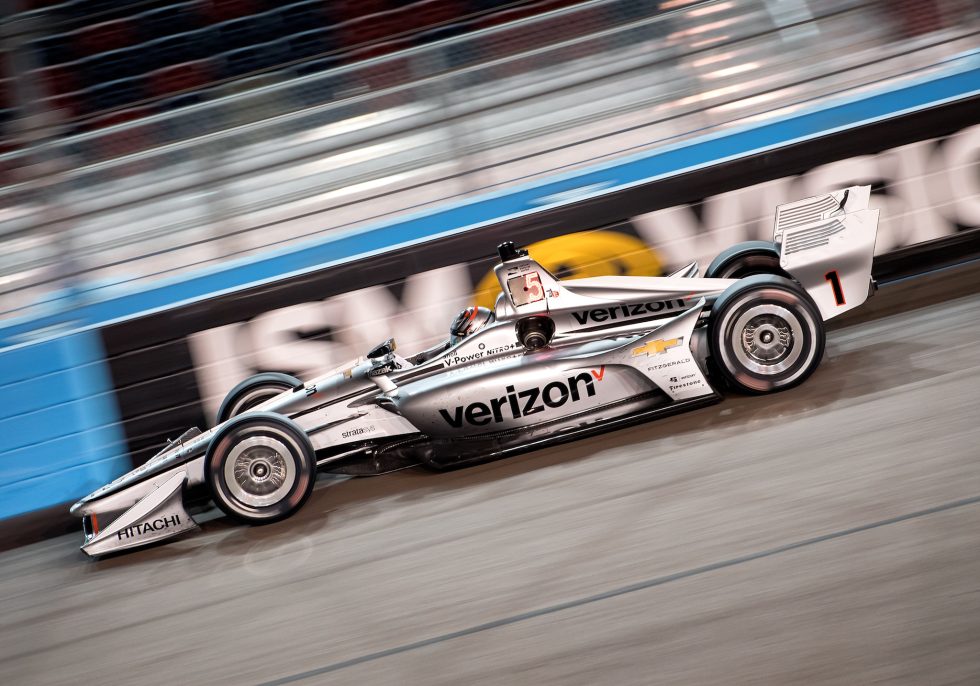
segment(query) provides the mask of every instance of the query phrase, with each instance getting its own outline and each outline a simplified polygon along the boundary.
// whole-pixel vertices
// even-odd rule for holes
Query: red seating
[[[93,55],[97,53],[123,48],[133,44],[136,38],[136,31],[129,19],[118,19],[90,25],[76,32],[75,37],[76,42],[79,47],[79,53],[83,55]]]
[[[108,160],[136,153],[152,147],[154,143],[154,129],[158,124],[135,125],[116,132],[109,132],[92,140],[92,144],[97,146],[94,151],[98,159]],[[152,114],[152,109],[145,107],[135,107],[109,113],[86,121],[84,126],[88,130],[97,130],[120,124],[136,121]],[[138,159],[130,164],[112,169],[110,173],[115,177],[122,178],[150,168],[152,164],[147,160]]]
[[[510,27],[500,34],[495,41],[485,46],[484,56],[490,58],[501,58],[541,46],[542,38],[539,26],[520,23]],[[479,20],[480,28],[493,27],[539,15],[544,12],[562,8],[576,3],[569,0],[550,0],[487,15]],[[575,18],[568,19],[559,26],[552,25],[547,37],[547,43],[555,43],[567,38],[576,33],[576,21],[581,19],[581,15],[576,14]]]
[[[78,84],[75,75],[75,71],[69,66],[63,65],[38,69],[35,73],[49,96],[53,96],[68,93],[78,89]]]
[[[70,66],[55,66],[39,69],[33,72],[41,83],[46,96],[47,106],[63,119],[70,119],[78,116],[83,112],[80,101],[81,91],[74,72]]]
[[[895,0],[891,9],[898,15],[903,36],[911,37],[939,30],[944,27],[942,11],[936,0]]]
[[[405,58],[400,58],[362,67],[354,73],[354,83],[366,86],[373,93],[405,83],[410,79],[411,67],[409,60]],[[380,99],[375,100],[378,107],[387,108],[403,105],[412,97],[408,90],[403,89],[398,91],[386,94]],[[388,44],[383,44],[368,48],[368,52],[384,48]],[[377,56],[360,52],[356,55],[361,59]],[[393,43],[408,43],[410,39],[402,39]]]
[[[341,45],[348,50],[383,41],[395,35],[398,31],[397,27],[386,14],[366,16],[346,22],[339,28],[338,35]]]
[[[85,121],[86,127],[111,125],[141,112],[132,106],[149,98],[160,112],[203,100],[212,84],[289,66],[291,74],[305,74],[380,56],[579,3],[583,0],[530,0],[526,2],[478,0],[22,0],[26,8],[59,5],[49,16],[61,20],[51,25],[82,28],[36,38],[29,44],[44,67],[31,74],[41,81],[51,107],[72,118],[126,108]],[[511,55],[542,40],[538,27],[515,27],[490,43],[465,44],[447,52],[448,66],[465,66],[489,57]],[[376,92],[407,82],[412,76],[406,59],[363,67],[349,77]],[[560,25],[553,25],[547,40],[561,40],[578,34],[583,16],[592,25],[597,14],[577,14]],[[349,90],[339,84],[318,86],[311,101],[324,102],[332,93]],[[400,92],[385,96],[395,105],[406,96]],[[502,3],[511,8],[498,11]]]
[[[454,0],[421,0],[405,6],[392,13],[392,20],[399,32],[420,30],[434,27],[438,25],[455,21],[464,13]]]
[[[134,107],[115,111],[89,119],[87,123],[94,129],[101,128],[134,121],[143,118],[152,114],[152,109],[145,107]]]
[[[60,0],[23,0],[23,5],[22,9],[27,10],[33,10],[40,9],[54,5],[59,4]]]
[[[323,0],[327,10],[334,18],[336,22],[343,22],[360,18],[365,16],[383,14],[393,8],[384,0]]]
[[[537,16],[544,13],[578,4],[584,0],[543,0],[545,1],[528,3],[502,11],[489,13],[480,22],[483,27],[495,26],[506,23]]]
[[[215,23],[234,19],[258,13],[263,9],[255,0],[209,0],[203,9],[203,14]]]
[[[214,80],[214,74],[209,59],[204,59],[178,64],[158,69],[147,75],[149,84],[149,93],[151,97],[166,97],[205,86]]]
[[[17,182],[15,163],[10,161],[0,161],[0,187]],[[16,150],[15,144],[5,142],[0,139],[0,156]]]
[[[56,95],[48,99],[48,107],[55,115],[61,119],[66,120],[77,118],[83,113],[81,95],[79,92],[70,92]]]

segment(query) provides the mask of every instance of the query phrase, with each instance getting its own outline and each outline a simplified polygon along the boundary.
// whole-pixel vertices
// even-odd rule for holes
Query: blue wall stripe
[[[54,505],[73,501],[84,495],[89,493],[108,483],[129,469],[128,457],[118,455],[100,460],[93,460],[82,465],[59,471],[49,471],[34,478],[13,483],[0,485],[0,520],[9,518]]]

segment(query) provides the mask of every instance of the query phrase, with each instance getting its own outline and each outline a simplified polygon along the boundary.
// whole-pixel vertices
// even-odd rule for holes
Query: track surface
[[[377,684],[980,683],[980,296],[975,294],[902,313],[889,312],[932,297],[918,284],[883,291],[868,310],[878,318],[831,331],[823,368],[802,388],[764,398],[730,397],[720,405],[558,448],[440,476],[418,471],[345,482],[323,481],[304,511],[290,521],[263,528],[242,528],[217,519],[205,523],[201,534],[144,551],[91,563],[76,550],[80,535],[52,540],[0,554],[0,684],[306,683]],[[974,272],[946,278],[945,289],[980,283]]]

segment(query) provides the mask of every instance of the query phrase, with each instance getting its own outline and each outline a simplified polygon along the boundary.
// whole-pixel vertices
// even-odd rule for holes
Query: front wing
[[[99,513],[94,506],[83,518],[83,530],[85,538],[81,550],[91,556],[99,556],[164,540],[197,528],[197,524],[184,508],[183,493],[188,477],[187,469],[174,470],[169,477],[106,525],[100,528]]]

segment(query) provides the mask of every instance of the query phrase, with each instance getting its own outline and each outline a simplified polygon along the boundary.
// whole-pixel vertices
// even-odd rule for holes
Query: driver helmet
[[[466,308],[459,313],[453,321],[450,328],[450,341],[451,345],[455,345],[466,337],[475,333],[494,321],[495,317],[492,311],[484,307],[471,306]]]

